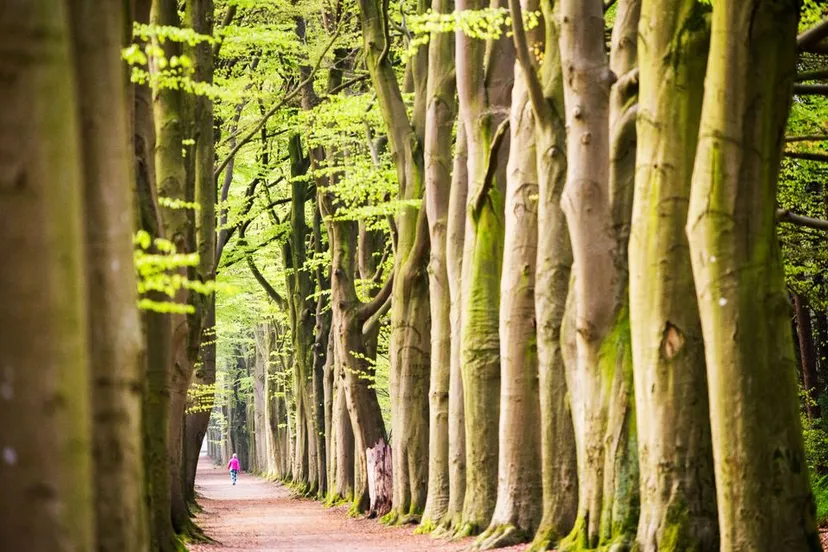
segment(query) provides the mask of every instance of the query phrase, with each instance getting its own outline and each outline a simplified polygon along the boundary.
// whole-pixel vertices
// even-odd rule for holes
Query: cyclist
[[[236,453],[233,453],[232,457],[228,464],[228,468],[230,472],[232,484],[236,486],[237,475],[240,469],[240,464]]]

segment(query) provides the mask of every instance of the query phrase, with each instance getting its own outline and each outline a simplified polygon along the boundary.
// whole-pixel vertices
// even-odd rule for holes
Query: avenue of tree
[[[285,482],[297,493],[441,538],[473,536],[479,550],[530,542],[532,551],[821,551],[817,527],[828,520],[828,317],[828,8],[816,0],[171,0],[0,0],[0,369],[0,549],[33,551],[174,552],[205,536],[194,522],[196,469],[203,441],[217,463],[237,452],[244,469]]]

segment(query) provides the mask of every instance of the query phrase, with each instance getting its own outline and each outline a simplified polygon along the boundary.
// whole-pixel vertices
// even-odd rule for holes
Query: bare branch
[[[828,154],[824,154],[803,152],[799,152],[785,151],[784,154],[787,158],[821,162],[828,162]]]
[[[381,319],[390,309],[392,302],[392,297],[390,293],[386,300],[378,310],[374,314],[370,316],[364,324],[362,329],[363,335],[367,335],[373,332],[379,324]]]
[[[385,302],[390,299],[393,287],[394,273],[392,272],[388,279],[378,293],[368,302],[361,305],[358,310],[357,317],[362,320],[366,320],[370,318],[379,311]]]
[[[276,291],[259,270],[254,261],[252,255],[247,255],[247,264],[254,277],[261,286],[266,292],[269,297],[282,309],[287,309],[287,301]]]
[[[509,0],[513,31],[513,41],[515,46],[517,57],[523,73],[531,103],[535,114],[541,122],[545,123],[551,120],[552,114],[544,94],[542,85],[538,77],[537,72],[530,56],[525,29],[523,23],[522,9],[519,0]]]
[[[828,69],[809,71],[797,74],[795,78],[795,82],[799,82],[811,80],[815,80],[828,79]]]
[[[795,84],[793,88],[794,94],[801,95],[817,95],[828,96],[828,85],[824,84]]]
[[[327,96],[331,96],[335,95],[342,90],[346,89],[351,86],[358,83],[367,80],[371,75],[367,73],[362,75],[355,77],[343,83],[342,83],[328,91]]]
[[[235,16],[237,9],[237,4],[230,4],[228,7],[224,17],[221,24],[222,28],[229,26]],[[216,58],[218,57],[223,41],[216,41],[213,47],[213,57]]]
[[[828,18],[797,36],[797,45],[800,50],[806,51],[810,51],[812,47],[818,46],[820,42],[828,36]]]
[[[801,135],[799,136],[791,136],[785,137],[785,142],[807,142],[828,141],[828,135]]]
[[[780,222],[785,222],[801,226],[822,230],[828,230],[828,220],[823,220],[804,216],[796,214],[788,210],[782,209],[777,209],[777,220]]]
[[[510,123],[507,117],[498,127],[492,140],[489,153],[487,170],[483,184],[477,192],[473,200],[472,205],[475,213],[481,209],[486,196],[493,183],[494,175],[496,164],[495,158],[497,153],[507,131],[508,132]]]

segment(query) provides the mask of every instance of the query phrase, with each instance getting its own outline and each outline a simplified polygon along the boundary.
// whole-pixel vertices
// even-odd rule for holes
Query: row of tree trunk
[[[385,4],[364,0],[359,3],[367,65],[384,119],[403,199],[425,198],[421,209],[406,203],[396,218],[395,262],[390,292],[393,491],[386,505],[388,439],[375,394],[362,376],[371,376],[370,347],[364,328],[384,304],[388,286],[366,304],[355,291],[356,259],[363,247],[356,223],[327,218],[332,261],[330,350],[318,427],[325,427],[327,497],[353,500],[355,510],[384,514],[386,523],[420,523],[420,530],[456,535],[480,534],[477,546],[489,548],[532,539],[537,549],[690,549],[711,550],[818,549],[799,421],[793,341],[774,223],[775,186],[796,57],[797,3],[724,2],[618,0],[608,55],[604,40],[604,5],[598,1],[460,3],[432,2],[434,12],[509,7],[514,33],[477,38],[440,32],[408,62],[415,105],[409,116],[388,52]],[[315,187],[323,218],[336,213],[335,177]],[[524,30],[522,12],[543,12],[541,26]],[[316,161],[344,154],[324,150]]]

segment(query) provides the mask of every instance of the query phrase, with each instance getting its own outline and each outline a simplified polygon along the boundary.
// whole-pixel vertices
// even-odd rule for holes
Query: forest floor
[[[227,471],[213,465],[210,459],[203,456],[199,463],[195,488],[201,497],[199,502],[203,509],[196,521],[209,537],[215,540],[215,544],[191,544],[190,551],[196,552],[277,551],[281,552],[308,551],[412,552],[417,551],[456,551],[468,549],[473,539],[458,541],[435,540],[426,535],[413,535],[414,526],[387,527],[371,519],[358,519],[347,517],[347,506],[327,508],[317,501],[294,497],[291,491],[283,485],[246,474],[240,474],[236,486],[232,486]],[[524,545],[501,549],[513,552],[524,550],[529,546]]]

